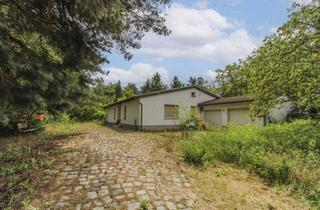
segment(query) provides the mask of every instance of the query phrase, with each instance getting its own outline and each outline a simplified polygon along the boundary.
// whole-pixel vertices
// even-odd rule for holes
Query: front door
[[[117,110],[117,123],[121,123],[121,105],[118,105]]]

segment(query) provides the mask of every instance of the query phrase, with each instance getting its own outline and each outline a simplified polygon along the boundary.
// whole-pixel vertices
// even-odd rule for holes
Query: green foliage
[[[140,210],[148,210],[149,208],[150,203],[149,202],[148,200],[142,200],[140,203]]]
[[[42,132],[36,135],[31,142],[25,142],[18,144],[13,144],[4,150],[0,152],[0,187],[1,191],[0,198],[0,209],[20,209],[27,208],[30,200],[30,196],[33,191],[34,181],[32,178],[34,174],[51,168],[55,162],[54,156],[60,154],[60,150],[56,149],[56,141],[61,136],[71,135],[71,131],[67,127],[67,123],[61,123],[68,121],[66,115],[61,115],[60,121],[60,131],[54,134],[47,132]]]
[[[126,87],[123,90],[123,95],[126,99],[127,98],[134,96],[138,94],[138,89],[134,83],[128,83]]]
[[[105,104],[103,103],[91,101],[92,102],[78,104],[76,105],[70,110],[67,112],[70,113],[71,118],[77,121],[103,121],[105,117],[106,113],[105,109],[104,108]]]
[[[179,79],[177,76],[173,76],[175,77],[173,78],[170,86],[172,87],[170,88],[180,88],[184,86],[184,85]]]
[[[246,95],[248,92],[248,81],[247,77],[244,73],[245,69],[243,65],[240,60],[240,63],[238,64],[235,63],[231,65],[227,65],[223,70],[217,70],[217,76],[215,81],[216,93],[224,97],[231,96]]]
[[[157,73],[153,75],[151,79],[147,79],[145,83],[141,86],[141,93],[146,93],[158,91],[167,89],[168,88],[163,82],[161,78],[161,76],[157,71]]]
[[[198,165],[202,165],[204,161],[204,157],[206,153],[204,146],[204,145],[199,142],[195,141],[190,141],[185,144],[183,153],[183,157],[186,162],[190,164]]]
[[[320,207],[320,172],[319,168],[320,160],[320,122],[309,120],[298,120],[288,123],[280,124],[276,124],[264,127],[252,126],[233,126],[226,128],[217,129],[211,132],[199,132],[191,138],[184,141],[182,152],[184,160],[189,163],[198,164],[202,164],[206,161],[219,161],[235,165],[246,169],[257,174],[269,183],[274,184],[282,184],[290,187],[292,190],[305,196],[316,206]]]
[[[133,56],[129,53],[129,49],[140,47],[140,40],[146,32],[152,31],[160,35],[169,35],[169,30],[164,26],[165,19],[162,14],[170,1],[166,0],[156,1],[152,0],[132,1],[63,1],[50,0],[46,1],[25,1],[21,0],[13,1],[4,0],[0,5],[0,66],[0,124],[11,123],[6,120],[20,112],[32,112],[36,110],[46,110],[52,113],[63,111],[77,101],[92,84],[92,76],[101,71],[100,65],[108,61],[106,55],[114,49],[123,54],[127,60]]]
[[[194,77],[190,76],[188,80],[188,85],[190,86],[194,86],[196,85],[200,87],[205,88],[207,89],[211,87],[211,86],[207,80],[206,80],[202,77]]]
[[[115,101],[116,101],[121,98],[123,97],[123,93],[122,86],[120,80],[118,80],[118,81],[115,85]]]
[[[252,53],[247,59],[236,64],[228,65],[222,70],[218,70],[217,80],[215,85],[219,94],[223,96],[241,95],[246,94],[254,95],[255,100],[251,106],[252,115],[262,116],[266,116],[276,104],[280,104],[289,100],[293,102],[296,106],[295,116],[307,118],[319,118],[320,110],[320,69],[320,35],[320,0],[312,0],[310,4],[296,4],[295,2],[290,10],[289,20],[279,28],[277,32],[271,36],[266,38],[261,47]]]

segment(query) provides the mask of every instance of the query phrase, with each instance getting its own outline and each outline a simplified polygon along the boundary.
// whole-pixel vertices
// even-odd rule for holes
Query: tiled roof
[[[253,101],[254,99],[250,96],[245,95],[243,96],[238,96],[228,97],[224,97],[216,99],[201,103],[198,105],[209,105],[224,104],[233,103],[244,102]]]

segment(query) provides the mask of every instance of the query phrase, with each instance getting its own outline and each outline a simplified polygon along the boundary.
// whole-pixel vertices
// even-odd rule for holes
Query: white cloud
[[[235,21],[230,20],[212,9],[189,8],[179,4],[173,4],[171,8],[169,9],[167,17],[167,25],[173,32],[167,37],[158,36],[149,32],[142,41],[142,47],[138,52],[158,58],[190,58],[204,60],[220,64],[225,64],[246,57],[256,46],[255,40],[251,37],[249,35],[247,31]]]
[[[304,5],[307,5],[312,3],[312,0],[294,0],[294,2]]]
[[[209,70],[203,74],[205,75],[204,76],[208,77],[210,81],[214,81],[216,79],[217,73],[215,70]]]
[[[130,69],[125,69],[112,67],[104,68],[104,71],[110,71],[110,72],[107,76],[105,75],[102,76],[105,81],[108,82],[115,82],[119,80],[123,83],[133,82],[134,83],[141,83],[145,82],[148,78],[150,78],[157,72],[159,73],[164,81],[167,81],[169,77],[168,74],[167,70],[163,67],[155,67],[152,65],[144,63],[138,63],[131,65]]]

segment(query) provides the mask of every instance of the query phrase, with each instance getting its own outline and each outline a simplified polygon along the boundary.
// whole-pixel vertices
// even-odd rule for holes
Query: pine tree
[[[188,85],[191,86],[193,86],[197,84],[197,78],[195,77],[190,76],[188,81]]]
[[[123,92],[120,80],[118,80],[117,84],[116,82],[115,91],[115,100],[117,101],[123,97]]]
[[[151,92],[163,90],[167,89],[167,87],[163,82],[161,78],[161,76],[158,72],[154,75],[153,75],[152,79],[151,77],[150,90]]]
[[[169,0],[156,1],[152,0],[130,1],[60,1],[54,0],[40,1],[32,0],[28,1],[20,0],[11,1],[7,0],[0,3],[0,82],[0,124],[8,121],[8,116],[23,112],[32,112],[36,110],[48,110],[54,113],[75,103],[92,84],[92,75],[100,71],[100,65],[108,61],[107,54],[115,48],[119,49],[126,59],[130,59],[131,55],[128,49],[141,47],[139,43],[145,32],[152,31],[160,35],[168,35],[169,31],[164,24],[165,20],[161,14],[163,6],[167,6]]]
[[[151,83],[150,79],[147,79],[145,83],[142,85],[140,89],[141,89],[141,93],[143,94],[151,92]]]
[[[184,84],[179,80],[177,76],[174,76],[174,77],[171,83],[171,88],[179,88],[184,86]]]

